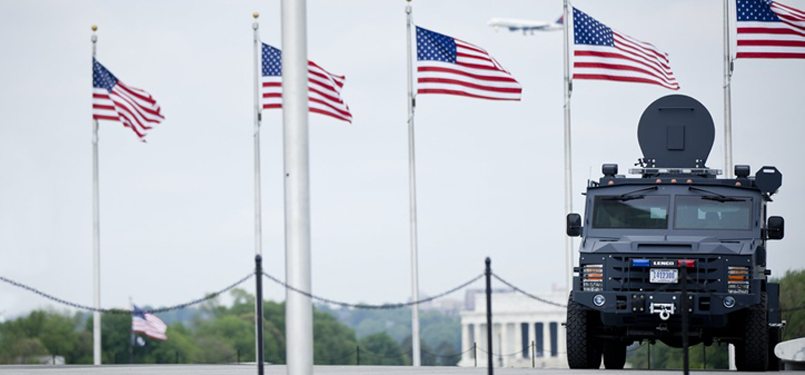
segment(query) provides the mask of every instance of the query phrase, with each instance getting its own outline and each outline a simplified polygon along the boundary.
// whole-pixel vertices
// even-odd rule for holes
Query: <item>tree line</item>
[[[147,363],[224,363],[253,362],[255,358],[254,315],[255,296],[237,289],[231,292],[232,303],[227,307],[215,299],[206,302],[190,314],[186,312],[173,312],[159,314],[168,325],[168,340],[164,341],[136,339],[131,332],[131,316],[126,314],[105,314],[102,320],[102,359],[104,364]],[[62,356],[66,364],[92,364],[92,315],[83,312],[75,313],[52,310],[36,310],[25,316],[0,324],[0,364],[41,363],[44,357]],[[314,312],[314,359],[316,364],[345,365],[410,365],[410,336],[403,340],[396,340],[384,332],[376,332],[358,337],[354,329],[338,321],[331,311],[327,312],[317,308]],[[285,303],[264,301],[264,352],[267,363],[285,364]],[[454,365],[459,358],[446,362],[442,357],[424,356],[423,363],[434,365]]]

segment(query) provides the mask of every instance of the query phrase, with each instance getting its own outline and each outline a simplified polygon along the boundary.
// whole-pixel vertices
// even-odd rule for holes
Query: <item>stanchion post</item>
[[[680,305],[682,316],[682,333],[683,355],[683,371],[684,375],[689,375],[689,354],[688,315],[689,311],[688,310],[690,305],[688,300],[687,285],[687,264],[684,264],[681,268],[682,288]]]
[[[651,370],[651,351],[652,343],[650,342],[648,342],[647,351],[647,369]]]
[[[535,345],[535,341],[532,340],[531,345],[531,356],[532,368],[535,368],[535,358],[536,354]]]
[[[492,311],[492,307],[491,270],[491,260],[488,256],[485,260],[485,270],[486,292],[486,310],[487,332],[487,359],[488,375],[493,375],[493,340]]]
[[[477,367],[477,343],[475,342],[473,342],[473,351],[474,367],[478,368]]]
[[[257,365],[258,375],[264,375],[264,360],[263,317],[263,311],[262,274],[262,258],[259,254],[255,256],[255,269],[256,291],[256,322],[257,330],[256,334],[257,340],[257,359],[256,357]]]
[[[707,367],[707,363],[706,350],[706,346],[703,342],[702,345],[702,349],[703,363],[703,367],[701,368],[706,369]]]

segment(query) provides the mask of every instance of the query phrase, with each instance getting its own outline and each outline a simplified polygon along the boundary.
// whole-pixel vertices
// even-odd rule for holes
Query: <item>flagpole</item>
[[[723,46],[724,56],[723,61],[724,83],[723,87],[724,91],[724,161],[725,178],[733,178],[732,155],[732,135],[731,112],[731,79],[733,68],[733,63],[730,50],[730,37],[731,31],[729,25],[729,2],[734,0],[723,0]],[[735,346],[732,344],[728,344],[728,367],[731,371],[736,369],[735,360]]]
[[[253,66],[254,78],[253,97],[254,95],[254,130],[253,134],[254,146],[254,183],[255,245],[255,255],[262,255],[262,227],[261,204],[261,174],[260,141],[261,109],[259,93],[259,83],[260,79],[259,72],[259,56],[260,42],[258,29],[259,25],[257,21],[259,13],[255,11],[252,15],[254,19],[252,26],[253,30],[253,46],[254,62]]]
[[[415,95],[413,87],[413,62],[411,33],[412,35],[412,13],[411,0],[407,0],[405,11],[406,15],[407,59],[407,84],[408,94],[407,98],[408,118],[409,175],[410,250],[412,301],[419,301],[418,272],[418,246],[417,223],[416,192],[415,138],[414,127]],[[414,304],[412,308],[412,365],[416,367],[421,366],[420,347],[420,334],[418,305]]]
[[[571,142],[571,105],[572,83],[569,66],[570,60],[570,46],[569,31],[570,17],[568,5],[568,0],[563,0],[563,60],[564,80],[563,84],[564,88],[564,182],[565,186],[564,199],[565,216],[572,212],[572,175]],[[564,236],[565,242],[565,265],[567,293],[569,294],[572,289],[573,271],[572,273],[573,261],[573,244],[571,236]]]
[[[253,31],[253,39],[254,105],[254,167],[255,241],[255,288],[256,296],[255,303],[256,359],[258,375],[264,375],[263,327],[263,304],[262,281],[262,219],[261,192],[260,141],[261,107],[259,91],[260,80],[259,69],[259,58],[260,44],[258,19],[260,14],[255,11],[252,15],[254,21],[252,25]]]
[[[93,212],[93,299],[95,311],[93,313],[93,361],[94,365],[101,365],[101,314],[98,310],[101,304],[100,297],[100,232],[99,209],[99,170],[98,147],[99,139],[98,134],[99,128],[97,119],[93,119],[92,148],[93,158],[92,162],[93,180],[93,196],[92,200]],[[92,47],[92,56],[94,60],[96,56],[97,35],[95,33],[99,27],[93,24],[91,28],[93,32],[91,37]]]
[[[728,178],[733,178],[732,139],[731,108],[731,78],[733,70],[733,61],[731,57],[730,46],[729,9],[729,2],[733,0],[723,0],[723,6],[724,20],[723,24],[724,28],[724,70],[724,133],[725,141],[724,146],[725,164],[724,162],[725,176]]]
[[[282,100],[284,159],[285,203],[286,283],[300,290],[311,292],[310,191],[308,105],[308,70],[307,45],[306,0],[282,0]],[[311,297],[286,289],[286,335],[287,375],[309,375],[313,373],[313,309]]]

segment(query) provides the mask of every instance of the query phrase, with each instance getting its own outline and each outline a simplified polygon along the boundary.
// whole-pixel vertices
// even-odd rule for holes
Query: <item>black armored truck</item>
[[[763,166],[752,176],[748,165],[735,165],[733,178],[720,178],[721,171],[708,168],[706,162],[714,141],[715,130],[712,118],[706,108],[695,99],[681,95],[671,95],[656,100],[643,113],[638,128],[638,139],[643,155],[628,176],[618,174],[618,164],[603,164],[601,179],[588,182],[584,219],[578,214],[569,214],[566,219],[567,235],[581,237],[578,265],[574,270],[573,285],[567,309],[567,355],[570,368],[600,368],[602,359],[607,369],[624,368],[627,346],[637,342],[662,342],[672,347],[719,342],[734,344],[736,366],[739,371],[763,371],[775,367],[773,348],[780,338],[779,285],[769,282],[770,271],[767,267],[767,241],[783,239],[784,219],[778,216],[767,216],[767,205],[782,183],[782,175],[775,167]]]

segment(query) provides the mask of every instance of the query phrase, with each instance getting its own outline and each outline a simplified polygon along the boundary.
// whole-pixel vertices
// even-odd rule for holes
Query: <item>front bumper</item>
[[[655,326],[664,322],[673,323],[679,322],[682,313],[681,306],[682,292],[595,292],[573,291],[573,301],[600,312],[601,320],[605,325],[614,326]],[[718,328],[727,324],[727,316],[735,312],[760,303],[760,294],[753,294],[705,293],[687,292],[690,321],[693,326]],[[594,302],[597,296],[603,296],[605,302],[599,306]],[[723,302],[729,297],[733,297],[735,303],[730,307],[726,307],[731,304]],[[597,297],[599,305],[602,297]]]

